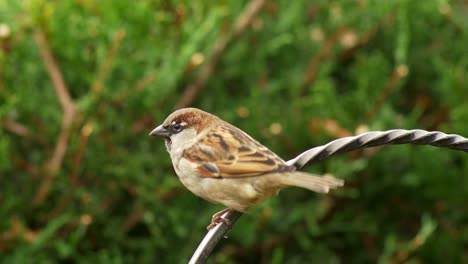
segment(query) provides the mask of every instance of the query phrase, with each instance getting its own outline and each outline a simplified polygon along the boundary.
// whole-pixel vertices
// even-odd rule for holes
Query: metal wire
[[[287,161],[287,165],[294,166],[298,169],[300,169],[315,162],[321,161],[335,154],[343,153],[362,148],[371,147],[388,144],[409,144],[430,145],[440,147],[446,147],[462,151],[468,152],[468,139],[458,135],[451,134],[447,134],[438,131],[412,130],[394,129],[396,130],[380,131],[374,131],[365,133],[357,136],[341,138],[330,142],[325,145],[313,148],[302,153],[292,160]]]
[[[365,133],[357,136],[341,138],[330,142],[324,145],[310,149],[302,153],[295,158],[285,162],[291,166],[295,166],[298,170],[315,162],[321,161],[335,154],[343,153],[362,148],[373,147],[388,144],[407,144],[430,145],[440,147],[445,147],[457,150],[468,152],[468,139],[458,135],[452,134],[447,134],[438,131],[412,130],[395,129],[386,131],[374,131]],[[205,263],[211,252],[220,240],[231,227],[222,222],[209,231],[200,244],[190,260],[189,264],[194,264]],[[235,211],[230,211],[221,217],[228,219],[232,224],[243,214]]]
[[[189,262],[189,264],[196,264],[205,263],[211,252],[217,244],[230,228],[230,226],[222,222],[217,225],[207,233],[202,241],[197,248]],[[233,224],[243,213],[236,211],[230,211],[221,217],[229,220]]]

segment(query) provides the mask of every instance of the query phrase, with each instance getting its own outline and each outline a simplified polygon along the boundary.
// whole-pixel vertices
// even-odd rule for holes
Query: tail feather
[[[329,175],[325,176],[320,176],[303,172],[293,172],[282,175],[281,179],[283,184],[287,186],[294,186],[304,188],[315,192],[324,193],[328,193],[328,190],[343,186],[344,182],[343,180],[334,177]]]

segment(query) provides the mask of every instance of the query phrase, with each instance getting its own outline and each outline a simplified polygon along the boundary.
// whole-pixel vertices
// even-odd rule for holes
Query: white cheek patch
[[[182,147],[184,148],[189,147],[195,143],[196,139],[196,132],[194,129],[188,128],[190,129],[185,129],[178,133],[171,136],[172,145],[172,149],[178,149]]]

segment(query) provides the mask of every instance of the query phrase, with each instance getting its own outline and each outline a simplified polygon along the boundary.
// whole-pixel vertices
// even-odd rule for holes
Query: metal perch
[[[447,134],[438,131],[412,130],[395,129],[395,130],[369,132],[356,136],[342,138],[332,141],[327,144],[307,150],[299,155],[295,158],[287,161],[287,165],[295,166],[298,170],[315,162],[324,160],[335,154],[343,153],[362,148],[373,147],[388,144],[409,144],[430,145],[440,147],[446,147],[457,150],[468,152],[468,139],[458,135],[452,134]],[[201,242],[190,260],[189,264],[201,263],[205,263],[211,252],[230,227],[226,224],[222,222],[209,231]],[[243,214],[236,211],[231,211],[222,216],[233,223]]]

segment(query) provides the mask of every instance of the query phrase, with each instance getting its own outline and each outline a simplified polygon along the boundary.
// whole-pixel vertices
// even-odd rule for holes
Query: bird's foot
[[[222,216],[231,211],[233,211],[234,210],[230,208],[226,208],[221,211],[220,211],[213,215],[211,223],[207,226],[207,230],[211,230],[212,229],[220,223],[224,223],[230,227],[232,226],[232,222],[230,220],[223,218],[222,217]]]

